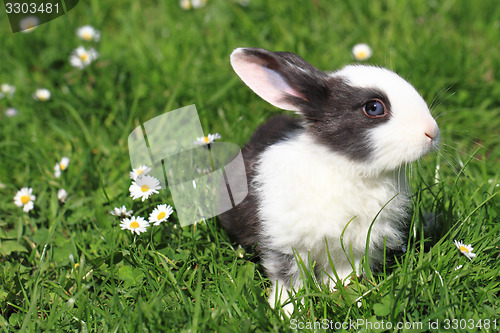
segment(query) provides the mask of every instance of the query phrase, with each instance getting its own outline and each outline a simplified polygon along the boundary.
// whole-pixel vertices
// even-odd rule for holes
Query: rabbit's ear
[[[308,63],[300,57],[292,53],[284,52],[271,52],[263,49],[253,48],[237,48],[231,55],[231,64],[233,68],[243,81],[247,85],[259,96],[271,104],[282,109],[294,111],[301,111],[309,104],[316,104],[328,97],[327,75]]]

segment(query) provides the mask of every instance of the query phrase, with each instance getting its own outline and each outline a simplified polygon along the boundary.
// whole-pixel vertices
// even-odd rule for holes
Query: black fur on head
[[[307,130],[321,143],[331,148],[335,151],[343,154],[357,161],[369,159],[373,150],[368,130],[372,129],[389,120],[390,116],[390,102],[384,93],[376,90],[353,87],[344,82],[341,78],[336,77],[329,80],[329,94],[323,105],[316,106],[311,104],[303,103],[302,110],[303,117],[307,120]],[[365,115],[363,108],[367,102],[378,100],[384,104],[388,116],[377,118],[371,118]]]
[[[238,52],[236,60],[256,65],[251,68],[263,68],[260,76],[254,75],[253,71],[238,71],[233,62],[233,66],[242,79],[258,94],[263,96],[262,92],[269,91],[269,88],[282,92],[280,97],[268,101],[272,104],[283,108],[297,111],[305,120],[304,125],[306,129],[320,143],[354,160],[369,160],[372,153],[372,146],[369,135],[369,131],[390,119],[390,103],[387,97],[382,91],[352,86],[347,79],[337,75],[330,75],[316,68],[297,55],[287,52],[271,52],[263,49],[245,48]],[[376,100],[383,104],[386,113],[380,117],[368,117],[363,109],[367,103]],[[251,84],[258,80],[264,80],[262,85]]]

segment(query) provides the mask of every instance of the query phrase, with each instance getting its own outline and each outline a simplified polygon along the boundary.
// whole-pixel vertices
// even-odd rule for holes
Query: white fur
[[[369,165],[360,165],[315,143],[307,134],[303,133],[295,138],[270,146],[261,156],[255,180],[259,198],[259,217],[262,222],[262,234],[266,239],[267,246],[282,253],[293,255],[294,248],[306,263],[309,253],[316,266],[331,276],[335,276],[331,270],[325,240],[327,241],[336,272],[341,280],[347,278],[355,267],[358,274],[360,261],[365,252],[368,230],[376,215],[380,213],[372,228],[370,239],[371,253],[370,257],[371,263],[375,265],[381,262],[383,253],[374,247],[383,245],[385,236],[387,245],[394,245],[403,238],[399,227],[403,221],[408,200],[406,183],[403,173],[389,172],[373,177],[364,175]],[[343,243],[347,253],[343,252],[340,239],[345,226],[353,219],[343,234]],[[332,284],[325,275],[324,283]],[[274,264],[264,260],[264,266]],[[300,282],[295,280],[295,286],[300,286]],[[348,253],[351,245],[354,253]],[[355,263],[350,262],[351,254]],[[279,281],[283,285],[288,281]],[[385,209],[379,212],[386,203]],[[274,297],[274,290],[270,297]]]
[[[259,210],[264,226],[263,234],[272,238],[275,245],[280,248],[292,245],[298,249],[315,250],[315,246],[324,247],[324,235],[337,243],[345,224],[355,217],[344,235],[345,244],[351,242],[354,248],[363,248],[366,241],[365,235],[368,227],[381,208],[396,194],[402,193],[384,209],[379,218],[382,222],[393,216],[391,210],[396,209],[395,216],[398,220],[402,213],[399,208],[406,205],[406,184],[402,175],[392,171],[376,177],[364,177],[364,167],[356,163],[317,144],[305,132],[297,137],[271,146],[262,154],[255,179],[260,200]],[[380,226],[376,223],[372,232],[372,240],[380,244],[380,235],[376,233]],[[398,235],[384,233],[390,241]],[[292,253],[290,248],[282,253]]]

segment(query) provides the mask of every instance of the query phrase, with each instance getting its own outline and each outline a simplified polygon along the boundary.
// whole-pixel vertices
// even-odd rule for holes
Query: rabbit
[[[413,86],[395,73],[385,68],[363,65],[348,65],[338,71],[324,72],[313,66],[297,55],[287,52],[273,52],[258,48],[236,48],[229,57],[232,67],[245,84],[264,100],[278,108],[296,112],[298,116],[278,115],[259,127],[242,150],[248,183],[248,195],[240,204],[220,216],[221,223],[230,236],[246,248],[254,247],[272,283],[268,301],[273,309],[279,301],[288,316],[294,311],[294,305],[288,301],[290,289],[302,287],[301,267],[296,260],[300,257],[308,267],[314,265],[312,274],[332,290],[340,283],[348,284],[352,274],[362,275],[360,264],[366,249],[369,228],[369,264],[375,270],[384,261],[384,244],[387,250],[397,250],[405,236],[405,226],[409,216],[410,203],[405,166],[438,148],[440,137],[439,129],[425,102]]]

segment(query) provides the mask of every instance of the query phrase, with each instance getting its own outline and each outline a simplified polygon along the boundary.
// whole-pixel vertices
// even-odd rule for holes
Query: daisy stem
[[[151,228],[150,233],[150,239],[149,246],[151,246],[151,249],[154,250],[155,250],[154,243],[154,233],[156,232],[154,227],[150,225]]]
[[[107,201],[108,206],[109,205],[111,204],[104,185],[104,181],[102,175],[101,170],[98,166],[97,169],[99,177],[99,182],[104,195]]]

